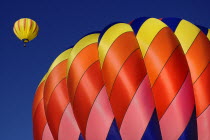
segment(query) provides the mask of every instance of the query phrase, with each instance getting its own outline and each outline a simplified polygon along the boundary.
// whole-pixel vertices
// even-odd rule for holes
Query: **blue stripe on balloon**
[[[158,119],[156,111],[156,109],[154,109],[154,110],[148,125],[142,137],[142,140],[162,140],[162,138],[160,128]]]
[[[111,126],[107,136],[106,140],[122,140],[117,126],[116,120],[114,119]]]
[[[198,25],[196,25],[206,36],[208,33],[208,28]]]
[[[167,25],[169,26],[167,27],[170,27],[173,31],[174,33],[178,25],[182,19],[178,18],[172,18],[168,17],[170,18],[163,18],[162,21],[163,22]]]
[[[84,140],[84,139],[81,133],[80,134],[79,139],[77,140]]]
[[[142,18],[138,18],[131,22],[133,23],[130,24],[133,29],[135,34],[137,34],[139,30],[139,29],[144,22],[148,19],[150,18],[148,17],[140,17]]]
[[[194,107],[194,110],[192,114],[189,122],[187,126],[182,134],[179,138],[179,140],[196,140],[198,139],[197,130],[196,116],[196,112]]]

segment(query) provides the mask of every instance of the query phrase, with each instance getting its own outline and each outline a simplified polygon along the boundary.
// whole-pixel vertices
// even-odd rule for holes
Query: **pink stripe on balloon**
[[[122,139],[131,140],[140,140],[142,137],[150,120],[150,119],[155,108],[155,106],[152,94],[152,90],[151,90],[148,76],[146,76],[140,85],[136,92],[135,96],[134,96],[130,105],[126,113],[121,126],[120,131],[122,138]]]
[[[79,129],[73,113],[73,111],[70,103],[69,103],[66,108],[63,115],[60,123],[59,130],[58,139],[61,140],[78,140],[80,134],[80,130]]]
[[[108,134],[110,128],[113,121],[114,117],[109,101],[106,91],[105,87],[103,87],[95,101],[95,102],[92,107],[87,124],[86,131],[86,140],[105,140]],[[96,132],[98,133],[95,133]]]
[[[48,124],[46,124],[43,132],[42,140],[54,140],[54,139],[49,128]]]
[[[187,77],[182,86],[180,90],[165,113],[161,119],[160,122],[160,126],[163,140],[168,140],[172,138],[174,139],[178,139],[179,138],[186,127],[189,121],[192,114],[195,103],[194,102],[193,90],[191,78],[189,72],[187,76]],[[172,126],[173,127],[168,127],[168,126]]]
[[[210,106],[208,106],[208,108],[197,118],[198,130],[198,139],[201,140],[210,140]]]

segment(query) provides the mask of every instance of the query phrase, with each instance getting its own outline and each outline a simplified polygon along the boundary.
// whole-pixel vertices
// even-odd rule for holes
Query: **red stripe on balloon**
[[[176,49],[171,56],[163,69],[157,79],[152,88],[153,88],[153,92],[155,100],[157,111],[158,109],[158,116],[159,120],[161,119],[164,114],[166,110],[169,106],[177,94],[183,83],[189,70],[186,62],[185,57],[182,51],[182,49],[180,46],[176,48]]]
[[[37,89],[35,94],[33,103],[32,116],[33,117],[37,108],[39,104],[42,100],[43,98],[43,94],[45,83],[45,81],[41,83],[40,84]]]
[[[44,129],[47,124],[48,126],[47,122],[44,109],[44,104],[42,99],[37,107],[36,111],[33,118],[33,128],[34,140],[42,140],[43,135],[52,135],[50,131],[44,132]]]
[[[144,59],[145,60],[145,64],[147,68],[147,72],[149,76],[150,82],[152,86],[158,77],[158,76],[162,70],[165,64],[167,63],[168,59],[179,44],[179,42],[171,30],[167,27],[168,28],[164,28],[158,32],[158,33],[153,40],[149,47]],[[165,51],[162,51],[163,50]]]
[[[58,139],[58,135],[60,122],[64,111],[69,102],[68,91],[66,84],[66,79],[64,79],[57,85],[52,93],[51,97],[48,104],[46,114],[49,126],[50,126],[52,133],[55,139]]]
[[[33,24],[32,20],[31,19],[30,22],[30,26],[29,30],[30,32]]]
[[[193,93],[192,82],[190,82],[191,78],[189,74],[189,68],[186,60],[185,55],[180,45],[178,40],[175,36],[173,32],[167,27],[165,27],[156,35],[151,44],[148,50],[144,59],[152,87],[154,98],[160,124],[161,131],[163,139],[178,139],[182,134],[186,128],[192,114],[194,105],[194,98]],[[188,82],[184,82],[187,76],[188,75]],[[185,86],[182,84],[186,84]],[[173,117],[176,116],[176,118]]]
[[[67,64],[67,60],[63,61],[54,68],[51,72],[46,80],[44,92],[44,99],[45,107],[47,108],[49,101],[53,91],[60,81],[66,77],[66,70]]]
[[[43,136],[44,137],[47,136],[48,140],[52,140],[53,139],[51,131],[49,129],[48,124],[46,118],[44,106],[43,94],[45,83],[45,81],[43,81],[38,87],[35,94],[33,104],[32,116],[33,118],[33,128],[34,140],[44,140]],[[45,140],[47,140],[46,138]]]
[[[140,50],[138,49],[129,56],[126,61],[123,65],[118,74],[113,85],[111,97],[110,95],[110,102],[112,106],[115,116],[117,120],[118,126],[120,128],[124,117],[129,106],[133,97],[135,94],[141,82],[145,76],[146,74],[146,69],[142,68],[143,60],[141,57]]]
[[[102,69],[104,81],[105,81],[106,86],[109,98],[111,96],[112,88],[119,71],[124,63],[131,53],[138,49],[139,47],[133,32],[126,32],[119,36],[114,42],[109,49],[105,58]],[[118,122],[118,126],[120,125]],[[115,115],[116,117],[116,114]]]
[[[55,140],[59,139],[59,137],[61,137],[65,136],[65,139],[78,140],[79,134],[80,136],[80,131],[77,124],[74,116],[71,109],[68,109],[72,106],[69,106],[69,100],[67,84],[66,77],[67,60],[65,60],[61,62],[56,66],[54,68],[49,74],[49,75],[46,81],[45,88],[44,98],[46,102],[45,105],[46,111],[46,115],[48,122],[49,126],[51,130]],[[64,134],[63,131],[60,131],[61,128],[66,128],[65,132],[68,132],[68,134]],[[69,114],[68,118],[62,115],[67,114]],[[67,128],[64,124],[64,123],[69,125]],[[70,128],[74,128],[76,130],[71,130]]]
[[[198,118],[201,115],[210,104],[210,85],[209,87],[210,79],[210,64],[208,64],[208,65],[197,81],[195,82],[194,87],[194,92],[197,94],[195,94],[197,109],[198,110],[197,114],[199,114]],[[203,93],[202,96],[199,94]]]
[[[204,70],[209,63],[210,61],[210,42],[207,38],[203,32],[200,32],[197,36],[187,53],[186,56],[189,66],[191,73],[193,83],[197,80]]]
[[[71,65],[68,73],[68,77],[67,81],[70,99],[72,104],[74,102],[74,98],[76,90],[78,86],[80,80],[82,76],[91,64],[92,64],[97,61],[98,61],[98,56],[97,45],[98,44],[94,43],[86,47],[78,54],[77,55]]]
[[[24,20],[24,31],[26,28],[26,17]]]
[[[89,115],[94,102],[96,98],[103,86],[103,80],[101,76],[100,76],[101,74],[99,69],[100,67],[99,61],[98,61],[94,63],[87,69],[87,70],[82,77],[80,81],[76,91],[74,100],[73,104],[73,108],[75,116],[80,127],[80,129],[83,135],[87,134],[86,133],[86,128]]]
[[[166,140],[171,139],[171,138],[178,139],[182,133],[185,129],[190,119],[194,108],[194,104],[193,87],[192,87],[190,74],[188,73],[186,78],[181,88],[173,100],[163,116],[160,121],[161,132],[163,133],[162,138]],[[172,126],[173,127],[168,127],[168,126]]]
[[[209,85],[210,81],[210,70],[209,66],[210,56],[210,43],[209,41],[203,32],[200,32],[194,41],[186,55],[192,78],[194,89],[195,98],[196,106],[196,113],[198,118],[201,114],[206,108],[210,103],[210,89],[208,85]]]

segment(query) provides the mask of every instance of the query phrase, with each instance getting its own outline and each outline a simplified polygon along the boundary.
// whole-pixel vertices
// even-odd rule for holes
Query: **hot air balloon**
[[[37,24],[34,20],[27,18],[23,18],[19,19],[19,20],[15,22],[13,29],[14,32],[17,37],[22,41],[23,41],[24,45],[24,47],[26,47],[26,43],[27,43],[35,38],[38,34],[39,28]]]
[[[43,128],[46,123],[47,132],[56,140],[64,140],[71,137],[81,140],[146,140],[172,139],[187,140],[209,140],[210,122],[210,95],[209,81],[210,77],[209,65],[210,41],[210,30],[200,26],[197,27],[186,20],[167,18],[160,19],[143,17],[136,19],[129,23],[117,23],[109,25],[100,33],[95,33],[89,34],[80,39],[71,49],[66,50],[55,59],[44,79],[38,87],[43,94],[36,94],[34,101],[33,114],[33,120],[35,140],[45,140],[40,137],[43,132]],[[41,104],[41,113],[37,112],[39,104]],[[39,128],[40,122],[40,118],[43,118],[43,123]]]
[[[44,102],[46,118],[48,120],[48,124],[51,131],[55,140],[61,139],[64,140],[83,140],[83,139],[73,113],[68,94],[66,75],[67,59],[71,50],[70,48],[59,55],[52,64],[48,71],[47,76],[46,74],[46,79],[43,98]]]

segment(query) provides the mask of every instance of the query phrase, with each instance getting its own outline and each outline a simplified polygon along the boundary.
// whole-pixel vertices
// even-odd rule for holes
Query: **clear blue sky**
[[[194,23],[208,27],[210,27],[210,9],[209,7],[210,1],[205,1],[163,0],[165,1],[138,0],[134,1],[130,0],[83,0],[85,1],[77,0],[33,0],[0,0],[0,79],[1,77],[0,86],[0,140],[32,140],[32,104],[35,90],[38,84],[54,59],[63,51],[67,48],[73,45],[84,35],[94,31],[100,31],[109,24],[115,22],[129,22],[137,17],[147,16],[160,18],[161,17],[177,17],[184,18]],[[17,39],[12,30],[14,22],[23,17],[27,17],[36,21],[41,29],[37,38],[28,44],[28,48],[24,48],[21,42]]]

